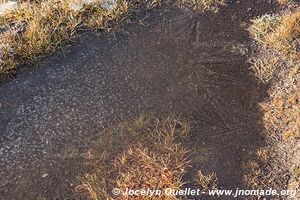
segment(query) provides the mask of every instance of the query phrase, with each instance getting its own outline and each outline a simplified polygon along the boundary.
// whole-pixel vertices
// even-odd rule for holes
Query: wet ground
[[[266,1],[249,1],[232,3],[217,14],[203,14],[186,10],[170,9],[165,11],[157,10],[135,22],[121,32],[113,36],[100,33],[84,34],[77,39],[64,56],[54,55],[44,61],[40,67],[22,70],[15,80],[0,84],[0,199],[69,199],[80,198],[73,190],[77,183],[77,178],[84,172],[85,155],[81,154],[88,146],[93,137],[99,135],[104,128],[146,112],[151,112],[158,116],[167,113],[178,113],[192,122],[193,141],[189,145],[201,152],[194,155],[192,164],[194,169],[200,168],[210,172],[215,171],[218,176],[220,188],[234,188],[243,186],[243,160],[247,159],[247,151],[263,145],[261,115],[258,105],[266,95],[266,86],[259,84],[250,73],[247,62],[247,50],[250,46],[250,40],[244,25],[252,18],[271,10],[272,5]]]

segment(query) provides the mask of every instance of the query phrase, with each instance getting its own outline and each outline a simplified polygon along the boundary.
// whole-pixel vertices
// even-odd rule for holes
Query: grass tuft
[[[292,55],[293,58],[299,58],[300,32],[300,12],[298,9],[297,11],[286,13],[282,15],[265,15],[252,21],[252,25],[250,26],[249,30],[254,39],[261,43],[271,47],[287,54]]]
[[[97,141],[94,143],[92,153],[95,157],[91,163],[91,173],[85,175],[80,186],[78,188],[79,191],[86,193],[89,198],[94,199],[132,199],[128,196],[122,195],[117,198],[111,192],[113,188],[118,188],[122,191],[129,189],[139,189],[143,188],[158,189],[172,188],[177,189],[181,188],[184,184],[182,177],[186,173],[189,163],[187,157],[188,151],[183,148],[180,141],[187,137],[189,132],[189,124],[175,116],[171,116],[161,120],[151,117],[143,116],[133,121],[120,124],[117,128],[109,130]],[[178,199],[174,196],[166,196],[162,195],[153,197],[156,199]],[[133,199],[143,199],[145,198],[142,196]]]
[[[268,56],[260,57],[254,57],[250,59],[251,68],[253,71],[256,77],[261,81],[265,83],[267,83],[273,78],[275,74],[277,69],[278,69],[280,64],[280,60],[278,57],[270,55],[266,55]]]
[[[298,10],[293,12],[289,12],[281,15],[271,15],[267,14],[253,20],[251,25],[248,30],[252,36],[258,43],[263,45],[265,49],[261,55],[250,60],[254,72],[257,77],[264,82],[269,82],[278,71],[281,68],[288,68],[285,70],[289,71],[293,70],[299,61],[300,41],[300,11]]]
[[[205,176],[201,170],[198,170],[197,177],[197,179],[196,180],[201,189],[204,190],[212,189],[214,190],[218,188],[217,182],[217,178],[216,173],[213,173],[206,175]]]
[[[293,0],[277,0],[278,4],[283,5],[289,5],[293,3]]]
[[[276,27],[277,28],[281,21],[282,20],[280,15],[273,15],[267,14],[253,20],[252,19],[252,24],[248,29],[253,38],[259,42],[260,43],[264,43],[269,34],[275,31]]]
[[[277,49],[286,53],[290,53],[294,54],[299,52],[299,48],[300,26],[300,11],[296,11],[296,12],[283,15],[282,18],[281,22],[274,32],[271,32],[266,39],[266,44]]]

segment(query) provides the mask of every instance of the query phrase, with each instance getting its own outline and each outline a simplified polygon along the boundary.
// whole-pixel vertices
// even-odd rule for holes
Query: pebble
[[[42,178],[44,178],[48,177],[48,174],[46,173],[42,175]]]
[[[2,16],[6,14],[10,11],[16,8],[17,8],[17,2],[13,1],[7,1],[9,2],[1,3],[0,4],[0,16]]]

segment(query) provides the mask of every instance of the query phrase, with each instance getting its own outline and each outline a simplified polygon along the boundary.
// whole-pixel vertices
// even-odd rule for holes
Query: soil
[[[258,105],[267,95],[267,86],[261,84],[252,76],[247,63],[247,50],[251,45],[251,41],[245,28],[250,19],[275,9],[273,2],[247,0],[230,3],[217,13],[202,13],[185,9],[172,8],[155,10],[132,23],[119,33],[108,35],[104,33],[83,33],[68,49],[64,55],[56,54],[43,61],[38,68],[28,68],[21,70],[15,80],[0,83],[0,154],[1,158],[0,169],[0,199],[85,199],[73,191],[78,184],[78,178],[84,173],[86,160],[82,152],[87,149],[92,139],[100,134],[105,128],[143,113],[154,113],[157,117],[167,113],[176,113],[190,120],[193,128],[192,133],[193,141],[188,144],[190,148],[197,149],[197,155],[193,155],[192,169],[202,169],[207,172],[217,172],[220,187],[228,189],[244,186],[243,179],[243,161],[247,160],[249,151],[264,145],[264,138],[260,135],[263,130],[262,115]],[[192,177],[188,175],[186,179],[192,181]]]

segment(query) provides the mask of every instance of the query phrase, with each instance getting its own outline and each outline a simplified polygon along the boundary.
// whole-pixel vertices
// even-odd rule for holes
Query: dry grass
[[[249,60],[251,65],[251,69],[252,69],[256,77],[262,82],[267,83],[271,81],[281,64],[281,57],[278,52],[274,50],[261,47],[256,55],[253,55],[251,59]],[[253,38],[261,44],[265,44],[266,39],[270,33],[274,32],[282,20],[280,15],[271,15],[267,14],[253,20],[251,25],[248,30]]]
[[[267,83],[273,78],[276,71],[279,67],[280,63],[280,61],[279,57],[273,56],[266,56],[262,57],[254,57],[250,59],[251,68],[258,79],[265,83]]]
[[[300,178],[297,174],[294,169],[300,166],[300,160],[298,159],[300,150],[299,142],[300,136],[300,68],[295,65],[293,69],[284,69],[290,71],[287,73],[283,73],[278,82],[272,87],[269,100],[261,104],[261,107],[264,114],[263,117],[263,122],[266,129],[267,146],[257,150],[253,156],[254,160],[253,160],[246,164],[246,168],[249,169],[250,173],[245,175],[245,179],[248,183],[248,184],[257,188],[276,188],[280,190],[288,188],[291,189],[295,189],[295,184]]]
[[[206,175],[205,176],[201,170],[198,170],[197,177],[197,179],[196,180],[201,189],[204,190],[212,189],[214,190],[218,188],[217,182],[217,178],[216,173],[213,173]]]
[[[283,5],[288,5],[292,3],[294,1],[290,0],[277,0],[278,4]]]
[[[124,192],[127,188],[132,189],[150,188],[153,189],[159,188],[160,189],[170,188],[177,189],[181,188],[184,184],[182,180],[182,176],[186,173],[187,164],[186,154],[187,156],[187,151],[178,146],[171,150],[169,147],[160,147],[156,150],[150,150],[143,147],[139,147],[129,150],[118,157],[114,164],[114,166],[117,170],[118,175],[116,179],[116,186]],[[159,197],[155,197],[155,199],[177,199],[176,196],[161,196]],[[124,195],[122,199],[128,199],[133,198],[128,195]],[[135,198],[136,199],[145,199],[145,197]]]
[[[255,56],[251,61],[253,71],[258,78],[264,82],[269,82],[274,76],[274,75],[279,73],[279,68],[283,68],[280,70],[290,71],[294,70],[293,68],[298,64],[300,56],[299,51],[300,45],[299,41],[300,35],[300,10],[285,12],[287,13],[280,15],[264,15],[252,21],[252,25],[248,29],[253,38],[265,47],[265,49],[259,53],[259,56]]]
[[[300,21],[300,13],[299,8],[289,6],[287,11],[281,15],[266,15],[254,20],[252,25],[249,29],[252,36],[262,46],[259,50],[258,56],[255,57],[252,63],[252,67],[257,77],[266,82],[273,80],[270,90],[270,98],[260,105],[263,113],[263,122],[266,129],[265,133],[267,146],[257,150],[252,160],[245,164],[250,173],[245,175],[246,182],[250,185],[256,188],[276,188],[277,190],[288,189],[292,190],[299,189],[299,182],[300,178],[297,170],[300,165],[299,155],[300,149],[299,143],[300,135],[300,72],[299,55]],[[290,199],[300,199],[299,195]],[[281,1],[287,5],[290,1]]]
[[[282,20],[280,15],[273,15],[267,14],[253,20],[250,21],[252,21],[252,25],[248,29],[253,38],[259,42],[260,43],[264,43],[269,34],[275,31]]]
[[[263,108],[265,112],[264,119],[266,126],[272,129],[276,128],[282,130],[282,136],[284,140],[288,139],[292,137],[299,137],[300,135],[300,102],[299,104],[300,98],[300,89],[298,88],[293,91],[289,96],[285,96],[280,91],[279,94],[273,94],[275,95],[270,102],[263,105]]]
[[[249,30],[254,39],[261,43],[283,52],[290,55],[294,58],[298,59],[299,55],[298,56],[299,51],[300,23],[300,10],[295,11],[286,13],[282,15],[265,15],[252,21],[254,23],[250,26]]]
[[[225,0],[178,0],[179,5],[183,6],[187,6],[196,10],[206,11],[210,11],[217,12],[221,6],[225,5]]]
[[[266,38],[266,39],[265,43],[270,46],[283,52],[288,53],[294,54],[298,53],[299,49],[300,24],[300,11],[296,11],[296,12],[285,14],[282,17],[281,22],[274,32],[271,32]]]
[[[71,15],[71,11],[63,7],[62,3],[44,2],[39,5],[33,5],[29,3],[23,3],[20,8],[8,14],[0,20],[2,24],[8,23],[17,25],[19,28],[10,28],[2,34],[0,39],[1,43],[11,47],[11,56],[7,59],[2,59],[4,62],[3,70],[0,71],[2,73],[12,72],[11,69],[15,69],[17,63],[23,63],[27,61],[35,63],[41,55],[53,52],[61,42],[65,41],[71,38],[73,35],[77,26],[81,22]],[[9,62],[6,60],[12,60]]]
[[[177,189],[182,187],[184,183],[182,180],[183,175],[185,174],[188,166],[187,151],[181,146],[180,141],[187,137],[189,132],[189,124],[186,122],[174,116],[168,117],[162,120],[151,117],[142,116],[139,119],[121,124],[117,128],[110,130],[97,141],[93,145],[92,155],[102,155],[92,160],[92,172],[86,175],[78,189],[86,193],[89,198],[94,199],[178,199],[174,196],[156,196],[152,198],[146,198],[145,196],[133,197],[122,195],[116,197],[111,194],[112,188],[118,188],[122,191],[129,189],[159,189],[170,188]]]
[[[0,61],[0,77],[13,75],[19,65],[28,63],[35,64],[43,56],[51,53],[57,50],[65,42],[74,38],[78,29],[94,28],[102,30],[109,30],[109,26],[110,22],[117,22],[128,18],[140,7],[144,5],[151,8],[160,3],[156,0],[147,1],[147,5],[145,5],[142,0],[119,0],[117,6],[109,10],[104,8],[100,2],[89,5],[82,4],[80,9],[75,9],[71,6],[74,0],[48,0],[38,3],[27,1],[19,4],[18,8],[11,11],[0,17],[0,26],[5,29],[0,35],[0,50],[1,54]]]
[[[273,132],[279,133],[282,137],[283,141],[291,138],[300,137],[300,79],[299,81],[300,73],[300,66],[295,66],[286,76],[283,80],[286,80],[280,85],[283,85],[283,88],[279,87],[274,88],[274,90],[270,93],[271,97],[270,101],[262,104],[262,108],[264,112],[264,118],[265,127]]]

